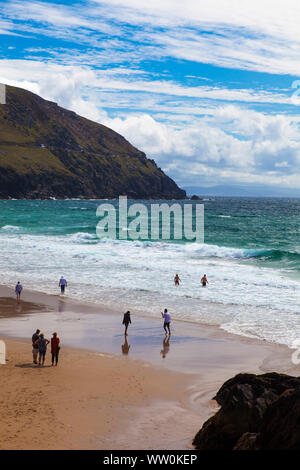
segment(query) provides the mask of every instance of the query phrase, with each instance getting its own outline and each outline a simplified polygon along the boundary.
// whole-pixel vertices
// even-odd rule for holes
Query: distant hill
[[[195,194],[201,196],[208,196],[231,197],[281,197],[296,198],[300,197],[300,189],[293,188],[289,188],[277,186],[271,186],[259,184],[253,184],[249,183],[242,186],[234,185],[221,185],[206,187],[200,187],[194,186],[184,187],[188,195]]]
[[[145,154],[134,147],[119,134],[104,126],[79,116],[75,113],[67,110],[28,91],[18,88],[6,86],[6,105],[0,104],[0,198],[68,198],[72,197],[93,198],[113,198],[123,194],[131,198],[160,199],[184,199],[187,194],[151,160],[146,158]]]

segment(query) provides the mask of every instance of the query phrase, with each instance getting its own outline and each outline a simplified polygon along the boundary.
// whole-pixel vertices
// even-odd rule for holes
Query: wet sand
[[[190,446],[193,438],[205,419],[215,412],[217,406],[210,400],[225,380],[240,372],[262,373],[268,371],[275,371],[298,375],[299,367],[294,366],[291,361],[292,350],[278,345],[228,334],[216,327],[177,321],[172,322],[172,334],[169,340],[165,338],[161,320],[133,315],[127,342],[123,333],[122,312],[108,311],[105,307],[91,304],[81,304],[75,301],[30,291],[25,292],[20,303],[16,302],[10,288],[0,286],[0,336],[7,344],[7,364],[0,366],[1,389],[0,394],[0,414],[1,418],[0,449],[185,449]],[[58,332],[62,342],[59,367],[50,367],[50,353],[44,368],[32,366],[31,344],[30,337],[37,327],[49,338],[54,331]]]

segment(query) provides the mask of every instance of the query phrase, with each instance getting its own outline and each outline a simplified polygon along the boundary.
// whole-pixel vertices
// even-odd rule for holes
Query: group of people
[[[32,337],[32,342],[33,364],[44,365],[47,351],[47,347],[50,342],[38,328]],[[55,363],[57,367],[60,348],[60,341],[56,332],[52,334],[51,343],[52,367]],[[170,336],[171,332],[170,325],[172,319],[166,307],[161,314],[164,321],[163,326],[166,336]],[[129,334],[127,332],[131,320],[130,311],[127,311],[124,315],[122,324],[124,325],[125,329],[124,333],[125,337]],[[59,281],[59,286],[61,290],[61,295],[63,295],[68,284],[66,279],[62,276]],[[20,299],[23,288],[22,284],[18,281],[15,288],[16,295],[18,301]],[[181,279],[177,273],[174,278],[175,286],[179,286]],[[205,273],[201,280],[202,286],[205,287],[208,281]]]
[[[181,280],[178,274],[176,274],[174,278],[174,282],[175,286],[179,286],[181,281]],[[202,286],[205,287],[208,282],[206,274],[205,273],[201,279]]]
[[[165,307],[164,312],[161,312],[162,317],[164,321],[163,326],[166,335],[170,336],[171,332],[170,328],[171,318],[170,314],[166,308]],[[131,324],[131,320],[130,311],[127,311],[124,315],[122,324],[125,326],[125,331],[124,333],[125,337],[129,334],[127,333],[129,324]],[[181,280],[177,272],[174,278],[174,282],[175,286],[179,286]],[[201,279],[202,286],[205,287],[208,283],[207,277],[205,273]]]
[[[61,291],[61,295],[64,295],[65,291],[65,289],[68,285],[67,280],[63,277],[65,276],[61,276],[58,286],[60,287]],[[19,280],[15,287],[15,291],[17,300],[20,300],[22,291],[23,291],[23,287]]]
[[[164,321],[163,328],[164,326],[165,334],[170,336],[171,334],[170,325],[171,321],[171,317],[169,312],[168,311],[166,307],[164,310],[164,312],[161,312],[162,317]],[[124,332],[125,338],[128,334],[127,332],[129,324],[131,324],[131,320],[130,311],[126,311],[128,312],[124,313],[123,320],[122,324],[125,326],[125,330]]]
[[[51,342],[52,366],[58,365],[58,361],[60,348],[60,340],[58,337],[56,332],[54,332],[50,341],[45,337],[43,332],[42,334],[38,328],[32,336],[32,345],[33,363],[40,366],[44,366],[47,349],[47,345]]]
[[[64,295],[66,287],[68,286],[67,280],[62,276],[61,277],[58,284],[61,290],[61,295]],[[17,300],[20,300],[21,294],[23,287],[19,280],[15,287],[15,291],[17,298]],[[179,286],[181,281],[181,280],[178,274],[176,274],[174,278],[174,282],[175,286]],[[205,273],[201,279],[202,286],[205,287],[208,283],[207,277]],[[129,324],[130,322],[131,321],[126,322]],[[127,333],[127,328],[126,331]]]

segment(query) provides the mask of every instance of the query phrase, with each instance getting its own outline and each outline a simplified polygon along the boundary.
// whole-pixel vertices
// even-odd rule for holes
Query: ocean
[[[300,199],[274,198],[218,198],[202,200],[205,210],[205,236],[204,243],[191,242],[187,240],[166,242],[131,240],[98,239],[96,233],[96,226],[99,219],[96,215],[96,208],[104,201],[88,200],[0,200],[0,283],[13,287],[18,280],[27,288],[53,294],[58,294],[58,280],[62,274],[67,278],[69,285],[66,295],[80,300],[103,304],[123,312],[128,309],[137,314],[159,317],[163,308],[167,307],[174,319],[219,326],[228,332],[289,345],[300,337]],[[178,287],[174,287],[173,278],[177,272],[183,283]],[[206,288],[201,287],[200,280],[205,272],[209,282]]]

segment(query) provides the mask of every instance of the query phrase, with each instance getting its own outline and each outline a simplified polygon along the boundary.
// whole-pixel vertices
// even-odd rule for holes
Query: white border
[[[0,83],[0,104],[6,104],[6,85]]]

